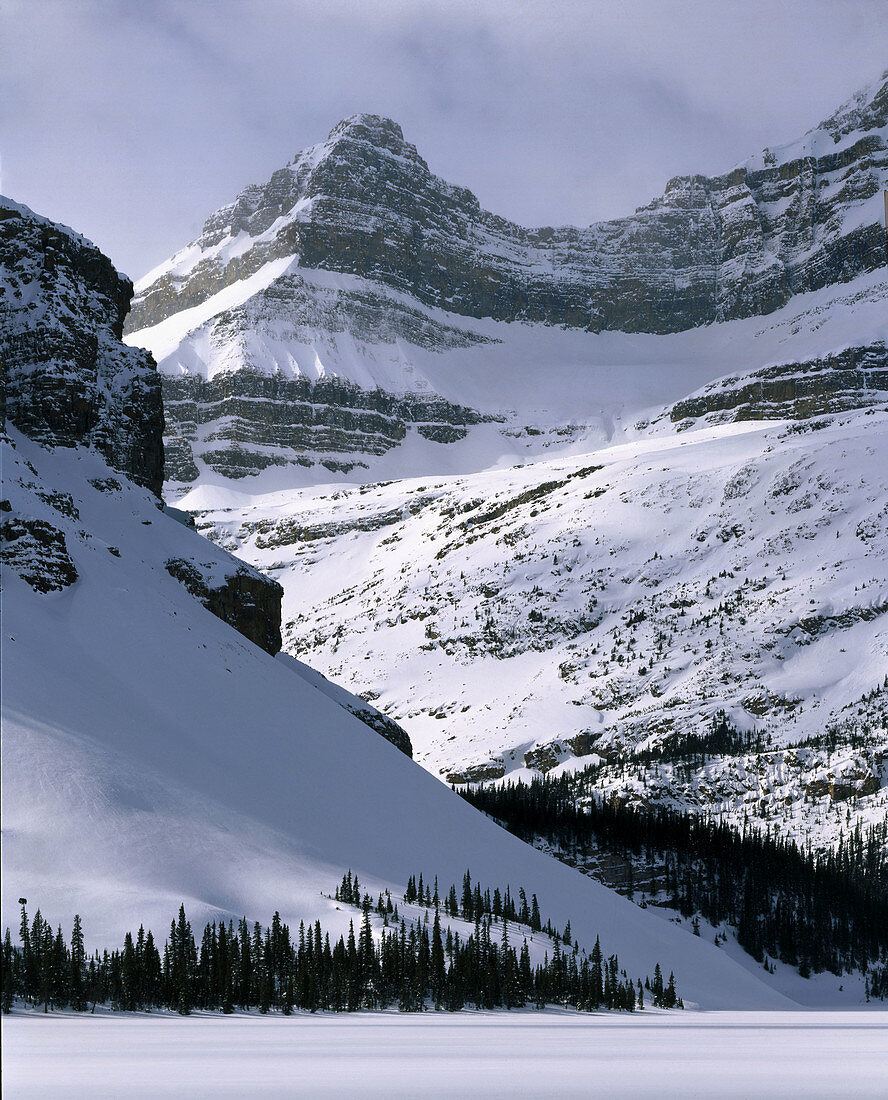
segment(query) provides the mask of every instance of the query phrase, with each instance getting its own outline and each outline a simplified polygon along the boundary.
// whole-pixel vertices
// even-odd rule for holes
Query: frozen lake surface
[[[648,1013],[638,1016],[515,1013],[408,1016],[378,1013],[347,1016],[240,1017],[200,1016],[16,1016],[3,1018],[3,1095],[11,1097],[293,1097],[581,1097],[599,1095],[642,1097],[885,1097],[888,1092],[888,1012],[777,1012]]]

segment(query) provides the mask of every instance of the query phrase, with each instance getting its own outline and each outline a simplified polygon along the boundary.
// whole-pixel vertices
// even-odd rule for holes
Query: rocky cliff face
[[[700,417],[713,424],[734,421],[782,419],[799,420],[870,406],[888,407],[888,348],[882,341],[870,345],[846,348],[835,354],[812,360],[773,365],[743,376],[732,376],[720,379],[671,407],[669,418],[681,427],[695,426]]]
[[[102,476],[72,481],[84,495],[78,497],[43,478],[21,458],[13,439],[5,439],[4,487],[11,497],[0,502],[0,560],[38,593],[57,592],[78,582],[77,553],[96,539],[81,511],[93,508],[96,495],[113,499],[125,493],[145,517],[140,523],[151,528],[157,521],[157,501],[138,493],[126,480],[160,495],[164,458],[160,379],[150,354],[121,344],[122,325],[133,287],[95,246],[70,230],[5,199],[0,206],[0,336],[3,352],[3,392],[6,420],[32,443],[53,447],[89,448],[125,477],[118,481],[102,463]],[[213,546],[192,531],[179,537],[189,549],[165,562],[168,571],[217,616],[273,655],[279,651],[282,589],[277,583]],[[107,551],[119,558],[120,547],[108,543]]]
[[[886,263],[878,193],[888,170],[888,72],[880,85],[861,94],[800,141],[755,157],[721,176],[676,176],[661,197],[628,217],[581,228],[524,229],[482,209],[473,193],[435,177],[396,123],[373,115],[358,115],[337,125],[324,143],[301,154],[262,186],[251,186],[208,220],[200,238],[145,280],[129,320],[131,331],[149,327],[260,271],[268,262],[291,257],[297,266],[358,275],[408,294],[421,303],[466,316],[547,323],[587,329],[669,333],[707,323],[772,312],[797,294],[849,279]]]
[[[231,479],[247,478],[271,466],[323,466],[326,470],[344,472],[363,465],[360,456],[380,455],[405,439],[409,425],[426,439],[448,443],[464,437],[468,427],[484,419],[478,412],[431,395],[393,395],[379,388],[369,390],[334,379],[315,382],[264,375],[255,371],[236,371],[205,380],[199,376],[164,376],[163,391],[167,420],[167,467],[170,480],[189,483],[199,477],[196,454],[208,468]]]
[[[240,304],[225,308],[200,325],[162,362],[167,429],[168,478],[183,483],[197,479],[202,461],[208,469],[233,479],[252,476],[271,466],[321,466],[339,472],[366,465],[366,458],[381,455],[404,440],[411,426],[425,439],[449,443],[464,437],[468,426],[487,419],[471,408],[443,399],[415,376],[402,349],[405,345],[434,352],[486,344],[489,338],[447,323],[394,295],[370,286],[331,286],[292,269],[285,258],[285,271]]]
[[[132,295],[132,285],[95,246],[74,232],[4,198],[0,200],[0,329],[3,358],[2,398],[7,419],[32,438],[48,446],[94,446],[114,468],[159,495],[163,478],[163,413],[159,377],[150,354],[121,344],[123,324]]]

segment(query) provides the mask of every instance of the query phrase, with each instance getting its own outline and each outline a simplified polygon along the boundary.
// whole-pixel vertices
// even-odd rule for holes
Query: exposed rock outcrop
[[[170,481],[189,482],[198,478],[197,456],[214,471],[234,479],[256,475],[271,465],[323,466],[331,470],[346,471],[361,464],[361,455],[381,455],[404,440],[411,425],[425,438],[447,443],[465,436],[468,427],[485,419],[472,409],[452,404],[432,395],[394,395],[381,389],[369,390],[335,379],[312,382],[304,378],[290,379],[243,370],[224,373],[207,380],[197,375],[163,375],[163,390],[167,422],[167,476]]]
[[[78,577],[77,569],[69,554],[64,532],[46,521],[31,517],[12,514],[0,521],[0,562],[17,574],[36,591],[43,593],[62,590],[75,582]]]
[[[537,744],[524,753],[524,763],[526,768],[538,770],[544,774],[568,759],[589,756],[597,750],[594,748],[596,737],[588,732],[582,732],[574,736],[558,739],[542,744]]]
[[[279,584],[246,564],[232,562],[232,572],[221,572],[218,561],[201,562],[196,559],[172,558],[165,563],[167,571],[178,580],[217,617],[228,623],[251,641],[274,656],[281,650],[281,601],[284,591]]]
[[[503,777],[506,773],[505,764],[500,760],[495,759],[470,765],[463,770],[447,772],[445,776],[446,782],[453,784],[462,784],[488,781]]]
[[[855,408],[888,404],[888,348],[882,341],[870,345],[847,348],[835,354],[804,362],[793,362],[770,366],[746,375],[722,378],[673,406],[670,411],[671,421],[678,422],[706,417],[720,421],[783,419],[801,420]]]
[[[54,446],[93,445],[113,467],[159,495],[163,478],[163,414],[159,375],[150,354],[121,344],[123,324],[132,295],[132,285],[96,247],[75,232],[39,216],[27,208],[4,198],[0,199],[0,340],[2,344],[2,404],[5,417],[38,443]]]
[[[407,756],[412,758],[413,754],[412,746],[409,736],[401,726],[374,708],[370,707],[364,708],[356,706],[348,707],[352,714],[391,743]]]

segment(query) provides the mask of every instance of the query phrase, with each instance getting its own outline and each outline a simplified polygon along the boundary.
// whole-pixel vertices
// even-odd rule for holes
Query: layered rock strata
[[[671,420],[680,424],[702,418],[717,422],[780,419],[801,420],[860,407],[888,405],[888,348],[882,341],[870,345],[846,348],[835,354],[812,360],[772,365],[746,375],[722,378],[671,407],[669,415]]]
[[[380,389],[369,390],[335,379],[316,382],[237,370],[207,380],[195,375],[163,375],[163,390],[167,422],[167,475],[170,481],[191,482],[199,476],[196,455],[213,471],[234,479],[252,476],[273,465],[323,466],[329,470],[346,471],[361,464],[360,455],[381,455],[404,440],[411,426],[424,438],[447,444],[465,436],[468,427],[486,419],[470,408],[449,403],[434,395],[395,395]]]
[[[147,328],[258,272],[268,262],[290,256],[299,267],[350,273],[404,292],[421,303],[466,316],[548,323],[593,330],[669,333],[708,323],[773,312],[795,295],[847,280],[885,264],[884,235],[876,198],[888,171],[888,72],[880,84],[861,93],[799,142],[761,155],[719,176],[678,176],[668,182],[664,194],[630,216],[589,226],[527,229],[483,210],[472,192],[436,177],[394,121],[362,114],[336,125],[326,142],[299,155],[262,185],[253,185],[207,220],[202,235],[149,280],[134,305],[129,330]]]

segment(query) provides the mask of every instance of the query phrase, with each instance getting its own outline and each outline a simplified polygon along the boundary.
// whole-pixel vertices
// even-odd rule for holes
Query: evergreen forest
[[[101,1005],[120,1011],[172,1010],[186,1015],[194,1010],[279,1012],[396,1009],[407,1012],[562,1006],[582,1011],[643,1009],[646,1003],[665,1008],[682,1007],[672,973],[665,981],[659,963],[643,983],[622,971],[616,954],[605,958],[598,940],[589,954],[572,942],[569,923],[560,933],[541,918],[536,896],[481,888],[466,871],[459,895],[455,885],[443,891],[411,875],[402,902],[422,912],[411,919],[403,917],[388,891],[374,901],[349,870],[331,899],[357,910],[348,932],[334,943],[319,921],[300,925],[295,936],[276,912],[269,927],[245,921],[208,923],[197,943],[183,905],[162,948],[144,927],[125,935],[122,948],[87,954],[81,917],[75,916],[70,942],[37,911],[30,921],[22,898],[18,945],[7,928],[2,946],[2,1009],[8,1013],[16,1001],[48,1010],[67,1008],[84,1013]],[[545,945],[544,958],[533,963],[527,938]],[[449,921],[462,922],[463,934],[451,927]]]
[[[666,808],[635,808],[596,798],[591,787],[594,768],[568,775],[535,778],[532,782],[463,789],[462,796],[525,841],[544,845],[563,861],[590,871],[643,905],[658,904],[677,910],[699,932],[700,916],[716,927],[731,926],[741,947],[764,966],[776,958],[797,968],[803,977],[828,970],[837,975],[858,971],[867,975],[867,996],[884,997],[888,991],[888,823],[875,824],[866,833],[857,827],[844,837],[834,851],[818,853],[759,829],[737,829],[727,824]]]

